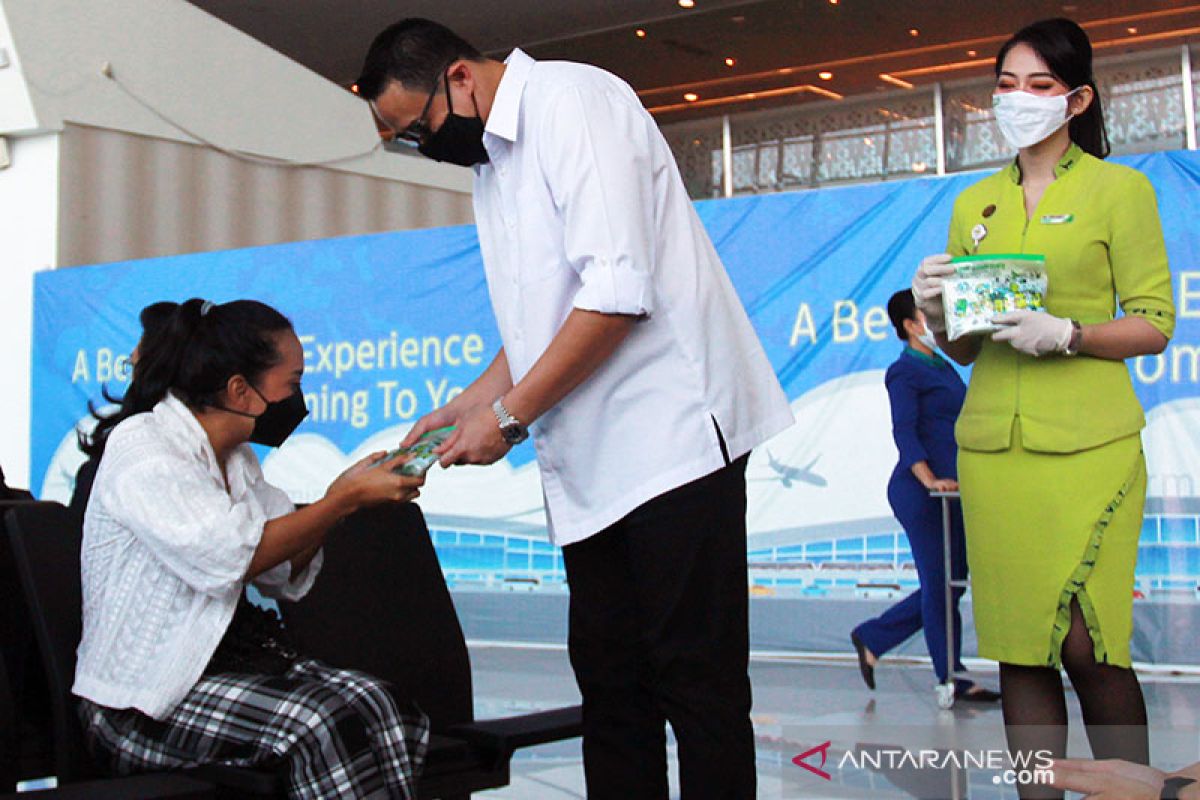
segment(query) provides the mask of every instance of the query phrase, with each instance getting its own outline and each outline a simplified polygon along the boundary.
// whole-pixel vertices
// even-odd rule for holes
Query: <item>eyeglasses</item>
[[[418,145],[432,134],[426,117],[439,88],[436,84],[430,93],[419,116],[403,130],[396,133],[396,138]]]

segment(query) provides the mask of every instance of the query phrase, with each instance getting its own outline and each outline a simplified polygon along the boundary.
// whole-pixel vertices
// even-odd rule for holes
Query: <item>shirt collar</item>
[[[214,450],[206,432],[191,409],[170,391],[154,408],[152,412],[156,420],[168,435],[206,467],[208,471],[223,487],[226,483],[226,477],[217,461]],[[244,445],[234,450],[225,467],[234,494],[240,494],[243,483],[241,475]]]
[[[1073,140],[1055,166],[1055,179],[1060,178],[1080,162],[1084,154],[1082,150]],[[1014,158],[1008,169],[1009,178],[1016,184],[1021,184],[1022,175],[1018,160]]]
[[[904,353],[928,365],[938,367],[947,366],[946,361],[936,354],[928,355],[915,349],[907,345],[904,348]]]
[[[514,143],[517,138],[521,98],[531,70],[536,61],[516,47],[505,61],[506,67],[496,91],[484,132]]]

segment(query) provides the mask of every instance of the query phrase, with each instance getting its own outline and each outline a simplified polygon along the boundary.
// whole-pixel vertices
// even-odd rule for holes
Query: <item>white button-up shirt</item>
[[[201,675],[229,625],[245,583],[245,576],[267,521],[295,510],[287,495],[265,481],[256,456],[248,445],[239,446],[226,461],[227,488],[209,439],[192,412],[171,394],[148,413],[136,415],[120,423],[110,434],[85,515],[82,551],[83,627],[73,692],[110,708],[134,708],[161,719],[183,699]],[[287,561],[255,578],[254,585],[266,596],[295,600],[306,594],[321,566],[323,554],[319,551],[303,572],[293,578]]]
[[[490,162],[476,167],[474,208],[491,299],[514,382],[520,381],[546,349],[573,308],[642,317],[631,333],[597,371],[535,423],[533,430],[553,541],[566,546],[600,531],[650,499],[724,466],[715,421],[734,460],[793,422],[789,405],[743,308],[685,190],[671,151],[630,86],[599,68],[567,62],[538,62],[514,49],[496,93],[483,138]]]

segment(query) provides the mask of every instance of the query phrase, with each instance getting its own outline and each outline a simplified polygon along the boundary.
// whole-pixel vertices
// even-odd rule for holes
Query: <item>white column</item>
[[[1189,45],[1185,44],[1181,47],[1182,87],[1183,93],[1184,109],[1186,132],[1186,146],[1188,150],[1197,150],[1197,142],[1195,108],[1192,69]]]
[[[727,198],[732,197],[734,192],[733,171],[733,153],[731,127],[729,114],[725,114],[722,118],[722,148],[723,170],[723,195]]]
[[[946,174],[946,157],[943,110],[943,97],[942,86],[940,82],[934,84],[934,123],[936,154],[936,174],[940,176]]]
[[[3,344],[2,358],[4,391],[0,393],[0,462],[10,485],[31,489],[37,495],[41,485],[41,476],[30,477],[31,409],[31,374],[33,277],[36,272],[53,268],[57,262],[59,134],[43,134],[34,136],[8,138],[10,165],[0,171],[0,340]]]

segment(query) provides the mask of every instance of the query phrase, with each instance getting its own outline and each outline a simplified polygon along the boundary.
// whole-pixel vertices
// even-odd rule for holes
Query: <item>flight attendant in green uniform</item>
[[[1146,470],[1139,436],[1145,420],[1124,360],[1163,351],[1175,325],[1171,281],[1153,188],[1141,172],[1102,160],[1109,152],[1087,35],[1072,21],[1057,18],[1028,26],[1003,45],[996,59],[995,113],[1003,135],[1019,152],[1016,161],[965,190],[955,201],[947,253],[925,258],[913,282],[913,294],[944,351],[960,364],[975,364],[957,429],[961,492],[980,655],[1000,661],[1004,716],[1011,751],[1048,749],[1060,757],[1065,751],[1067,714],[1059,667],[1065,668],[1078,696],[1094,756],[1148,763],[1145,704],[1130,659],[1133,578],[1146,489]],[[941,294],[952,254],[1044,254],[1049,279],[1045,313],[1023,310],[999,318],[1005,328],[993,334],[946,341]],[[1062,797],[1049,787],[1022,786],[1022,797]]]

